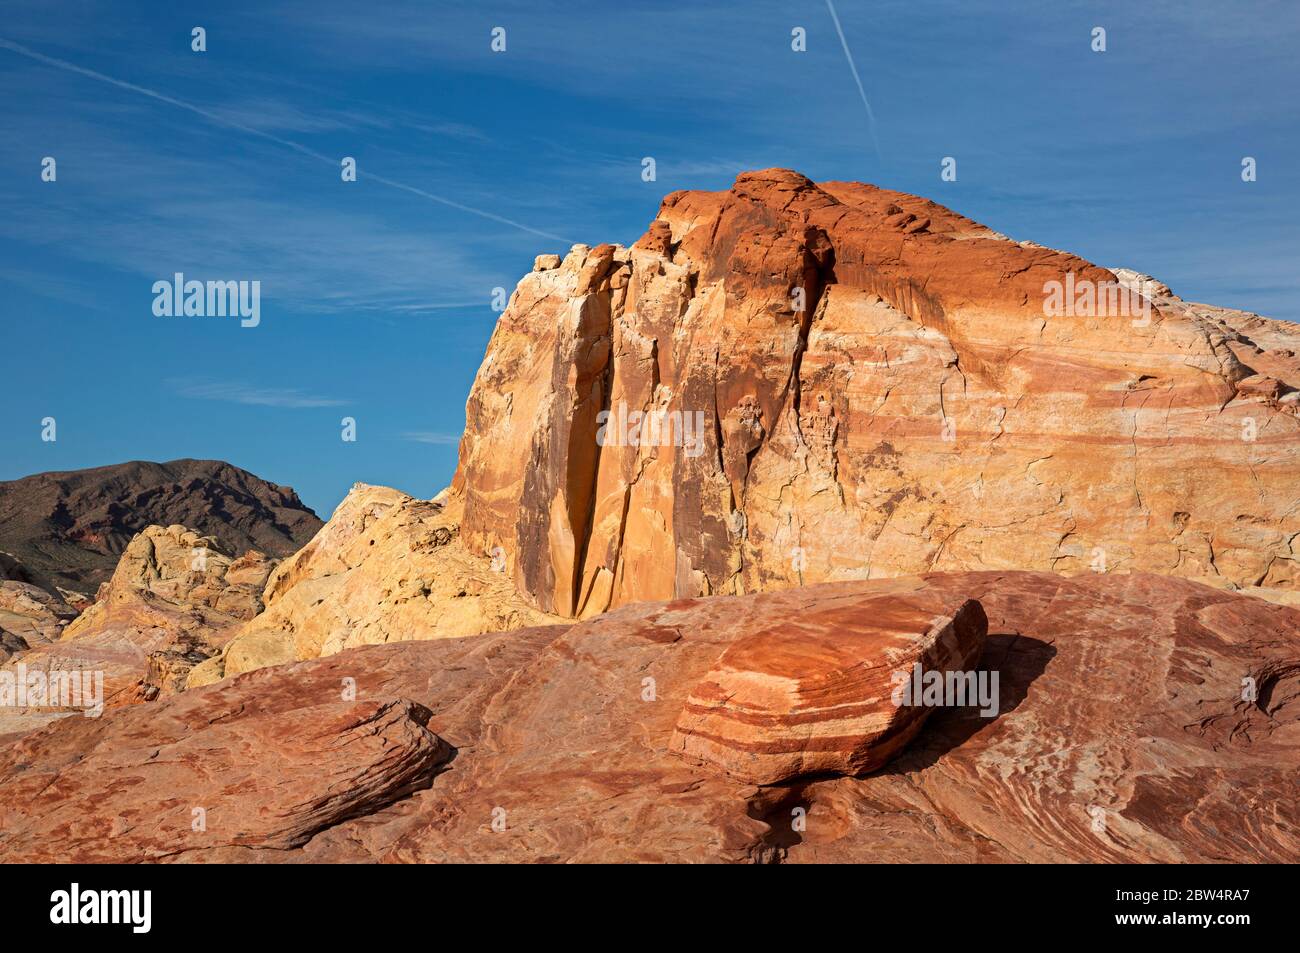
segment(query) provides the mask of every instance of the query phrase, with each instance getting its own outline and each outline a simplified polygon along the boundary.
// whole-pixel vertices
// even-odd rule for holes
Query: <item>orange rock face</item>
[[[4,860],[339,861],[873,861],[877,862],[1290,861],[1298,855],[1300,611],[1163,576],[990,572],[834,584],[751,596],[631,606],[586,622],[462,638],[367,646],[288,666],[265,668],[149,704],[64,720],[0,749],[0,855]],[[830,771],[807,776],[808,763],[793,764],[778,784],[755,785],[718,763],[675,752],[685,712],[726,672],[752,672],[810,687],[809,668],[826,675],[845,704],[874,703],[884,686],[834,673],[845,629],[858,632],[904,667],[928,619],[960,615],[971,598],[985,608],[989,630],[977,670],[1000,675],[997,711],[985,717],[975,705],[936,707],[913,742],[882,769],[860,778],[848,751]],[[764,696],[769,713],[786,708],[787,689]]]
[[[77,717],[64,722],[53,747],[39,747],[41,763],[14,791],[33,792],[44,781],[56,779],[64,791],[41,825],[60,830],[57,838],[32,836],[31,828],[1,834],[7,851],[49,864],[74,856],[88,862],[163,860],[183,843],[286,849],[299,846],[320,829],[346,817],[380,807],[430,782],[435,768],[450,757],[450,748],[424,727],[429,712],[403,699],[347,705],[337,700],[279,711],[243,704],[219,713],[210,708],[175,707],[154,717],[155,706],[145,706],[146,717],[104,724]],[[32,750],[20,740],[10,752],[21,758]],[[139,796],[122,799],[121,794],[134,788]]]
[[[543,611],[580,618],[632,602],[941,570],[1028,568],[1067,572],[1144,570],[1284,591],[1298,588],[1300,332],[1293,325],[1184,301],[1136,272],[1110,272],[1071,255],[1008,239],[924,199],[856,183],[815,183],[786,169],[741,174],[728,192],[669,194],[648,233],[631,248],[577,246],[561,261],[544,256],[520,283],[499,322],[470,397],[454,495],[464,500],[463,538],[473,552],[502,552],[517,589]]]
[[[718,766],[731,775],[757,783],[774,783],[816,773],[861,774],[881,768],[917,734],[931,709],[921,704],[901,704],[895,673],[910,674],[917,665],[923,673],[966,672],[980,659],[988,623],[978,602],[926,592],[913,595],[892,594],[873,600],[857,597],[823,606],[807,617],[780,618],[739,638],[728,647],[687,698],[669,744],[671,751]]]

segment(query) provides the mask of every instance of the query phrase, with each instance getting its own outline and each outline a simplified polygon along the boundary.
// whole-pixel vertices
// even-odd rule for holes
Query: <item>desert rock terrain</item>
[[[1149,574],[1064,576],[1039,572],[988,572],[830,584],[757,595],[638,604],[580,623],[458,638],[367,646],[288,666],[266,668],[95,719],[71,717],[0,749],[0,853],[6,860],[313,861],[1119,861],[1294,861],[1300,848],[1295,790],[1300,777],[1300,611],[1174,578]],[[773,704],[751,734],[736,721],[727,758],[692,756],[676,740],[723,670],[747,670],[779,687],[792,664],[804,673],[803,698],[881,705],[879,674],[907,662],[882,650],[903,618],[973,601],[988,617],[979,670],[1000,672],[1000,710],[991,718],[969,708],[935,709],[916,738],[871,775],[850,777],[861,735],[808,729],[807,710]],[[755,785],[746,741],[804,738],[804,752],[843,753],[843,762],[785,760]],[[813,691],[818,669],[836,688],[831,697]],[[812,711],[812,725],[835,728],[825,712]],[[193,829],[194,809],[203,809],[204,830]],[[1251,679],[1254,701],[1243,699],[1243,679]],[[929,630],[913,624],[912,645]]]
[[[1111,272],[1069,254],[1010,240],[927,200],[858,183],[814,183],[793,171],[776,169],[740,174],[730,191],[671,193],[645,235],[632,246],[576,246],[560,261],[546,257],[521,281],[497,326],[471,394],[454,493],[464,497],[463,537],[471,550],[502,550],[517,590],[545,611],[579,618],[631,602],[946,570],[1021,568],[1068,572],[1149,571],[1285,591],[1297,588],[1300,336],[1293,325],[1185,301],[1132,271]],[[657,411],[701,422],[678,447],[662,427],[657,440],[598,442],[600,416]],[[1050,314],[1049,284],[1141,291],[1121,299],[1132,314]]]
[[[90,595],[111,576],[128,543],[149,525],[181,525],[215,538],[227,552],[262,551],[275,558],[289,555],[306,543],[323,524],[298,498],[292,489],[265,481],[244,470],[220,461],[184,459],[163,463],[138,461],[77,471],[43,473],[17,480],[0,482],[0,548],[21,566],[22,576],[4,576],[4,557],[0,555],[0,578],[18,578],[56,594],[59,587]]]
[[[816,183],[788,169],[742,173],[728,191],[671,193],[640,240],[539,255],[502,313],[469,396],[455,480],[430,500],[359,482],[323,526],[286,489],[190,460],[130,474],[162,486],[118,500],[113,479],[49,473],[0,487],[0,676],[21,664],[48,671],[90,666],[105,672],[110,710],[99,718],[0,715],[0,859],[117,861],[1294,862],[1300,851],[1300,454],[1300,332],[1292,324],[1184,300],[1153,278],[1004,236],[928,200],[859,183]],[[976,693],[936,704],[918,701],[923,675]],[[182,516],[136,525],[157,499],[179,500]],[[63,585],[90,580],[121,553],[93,600]],[[208,480],[219,479],[222,519],[212,528]]]

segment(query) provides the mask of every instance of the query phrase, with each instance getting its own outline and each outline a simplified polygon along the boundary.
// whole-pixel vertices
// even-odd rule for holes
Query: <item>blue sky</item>
[[[739,170],[788,165],[816,179],[856,179],[929,196],[1005,233],[1155,275],[1184,297],[1300,321],[1300,59],[1300,8],[1292,2],[835,2],[835,9],[874,116],[874,133],[826,2],[636,3],[129,3],[5,0],[0,28],[0,317],[4,328],[0,479],[137,459],[220,458],[292,487],[324,516],[358,480],[430,497],[451,479],[467,394],[493,326],[492,288],[511,288],[537,255],[577,242],[634,241],[653,218],[661,195],[678,188],[726,188]],[[260,280],[262,324],[242,329],[236,319],[154,317],[152,284],[179,271],[192,278]],[[340,181],[340,157],[358,159],[358,182]],[[958,181],[940,182],[942,157],[958,158]],[[1241,157],[1257,158],[1258,182],[1241,182]],[[1107,52],[1090,50],[1092,27],[1107,28]],[[40,181],[42,157],[57,159],[57,182]],[[190,50],[193,26],[207,29],[207,52]],[[641,181],[643,156],[656,157],[658,181]],[[40,421],[57,418],[58,441],[42,442]],[[790,50],[792,28],[807,30],[807,53]],[[340,440],[342,417],[357,419],[357,441]],[[506,28],[506,52],[489,48],[494,26]]]

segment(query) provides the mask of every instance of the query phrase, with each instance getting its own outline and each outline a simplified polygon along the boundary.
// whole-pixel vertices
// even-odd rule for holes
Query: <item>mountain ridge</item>
[[[275,484],[225,461],[182,458],[164,462],[136,460],[85,469],[44,472],[0,483],[0,549],[15,558],[19,567],[14,573],[50,591],[62,589],[91,593],[110,576],[127,544],[149,525],[182,525],[215,538],[236,553],[256,549],[274,557],[288,555],[307,542],[324,523],[298,497],[292,487]]]

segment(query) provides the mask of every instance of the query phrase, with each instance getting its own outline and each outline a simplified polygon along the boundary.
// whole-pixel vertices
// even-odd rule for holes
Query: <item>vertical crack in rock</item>
[[[1084,572],[1100,549],[1109,565],[1283,588],[1300,587],[1295,473],[1300,456],[1300,346],[1293,327],[1243,313],[1191,304],[1127,271],[1112,272],[1069,254],[1007,238],[925,199],[856,182],[815,183],[788,169],[741,173],[728,191],[670,193],[643,237],[629,249],[575,247],[562,261],[551,255],[522,281],[499,325],[470,399],[456,493],[466,496],[463,538],[482,553],[500,545],[515,585],[534,605],[583,617],[632,602],[935,569],[1032,568]],[[657,411],[706,417],[697,449],[673,442],[595,445],[588,417]],[[1048,311],[1047,286],[1066,281],[1140,288],[1152,319]],[[1174,527],[1174,513],[1197,514],[1186,533]],[[799,286],[806,292],[801,314],[789,297]]]

